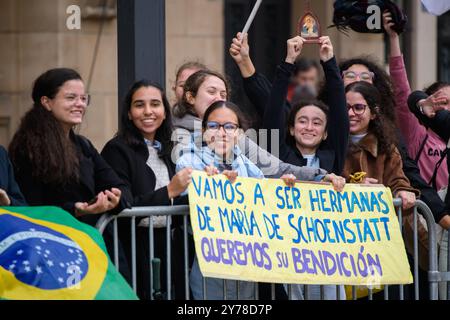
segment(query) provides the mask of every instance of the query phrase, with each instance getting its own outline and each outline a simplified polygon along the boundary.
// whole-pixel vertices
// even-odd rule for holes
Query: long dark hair
[[[192,115],[197,116],[194,110],[192,105],[187,101],[187,93],[190,92],[194,98],[196,96],[200,87],[203,83],[209,76],[213,76],[219,78],[224,82],[228,98],[230,95],[230,87],[228,82],[226,78],[221,74],[217,72],[209,70],[199,70],[190,76],[186,81],[184,87],[184,91],[182,100],[173,110],[174,116],[178,118],[182,118],[188,114]]]
[[[66,68],[55,68],[47,71],[39,76],[34,82],[32,93],[33,106],[23,117],[9,147],[10,158],[17,170],[21,170],[22,165],[27,167],[27,162],[31,164],[32,177],[45,183],[59,184],[64,185],[79,179],[79,157],[75,146],[67,136],[60,122],[53,116],[51,112],[47,111],[41,103],[41,97],[47,97],[52,100],[57,94],[65,82],[72,80],[82,80],[81,76],[74,70]]]
[[[386,120],[386,115],[380,112],[380,108],[381,98],[378,89],[373,85],[367,82],[359,81],[348,85],[345,89],[345,93],[354,92],[361,94],[366,101],[371,113],[376,117],[369,121],[369,131],[375,135],[378,141],[378,148],[381,153],[388,153],[392,151],[392,147],[397,143],[396,138],[395,129],[392,122]]]
[[[295,148],[296,144],[295,137],[291,136],[289,130],[295,126],[295,122],[297,113],[303,108],[307,106],[314,106],[320,109],[324,113],[326,117],[326,121],[325,132],[326,132],[328,128],[329,118],[329,108],[326,104],[319,100],[313,99],[306,99],[302,100],[293,105],[289,113],[287,121],[287,126],[286,131],[287,129],[286,140],[287,144]],[[282,130],[284,128],[279,128]]]
[[[238,120],[238,127],[245,131],[248,127],[248,121],[240,109],[237,105],[229,101],[216,101],[207,109],[202,120],[202,129],[206,129],[207,124],[209,116],[216,110],[221,108],[225,108],[229,109],[235,113]]]
[[[154,138],[162,144],[162,149],[159,156],[167,156],[171,153],[173,145],[171,140],[172,128],[172,122],[170,109],[170,105],[167,99],[165,92],[159,84],[144,79],[134,83],[126,94],[122,107],[120,118],[120,126],[117,135],[125,140],[126,143],[133,147],[144,144],[144,138],[142,134],[134,124],[132,120],[130,120],[128,115],[131,108],[133,96],[137,90],[143,87],[152,87],[158,89],[161,95],[165,113],[165,118],[160,126],[157,130]]]
[[[343,72],[347,70],[352,66],[357,64],[366,66],[370,71],[374,73],[373,85],[377,88],[380,96],[381,102],[379,107],[381,112],[387,120],[391,121],[394,126],[396,117],[395,112],[395,102],[394,97],[393,84],[390,77],[383,68],[379,66],[379,64],[374,61],[374,59],[368,56],[364,56],[345,60],[340,63],[340,70]]]

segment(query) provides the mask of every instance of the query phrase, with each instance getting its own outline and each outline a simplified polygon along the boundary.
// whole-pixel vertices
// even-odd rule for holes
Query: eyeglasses
[[[88,106],[90,102],[90,96],[89,94],[81,95],[72,94],[68,94],[64,96],[64,100],[65,99],[69,102],[73,103],[75,101],[79,98],[84,105]]]
[[[207,129],[213,131],[217,131],[221,129],[222,127],[227,134],[232,134],[237,130],[239,126],[237,124],[230,122],[229,122],[222,124],[217,123],[219,122],[213,121],[209,121],[206,123],[206,127]]]
[[[367,105],[363,104],[352,104],[354,105],[347,104],[347,106],[348,110],[352,109],[355,115],[360,115],[364,114],[365,111],[367,107]]]
[[[358,73],[353,71],[344,71],[342,74],[344,79],[351,80],[355,80],[359,77],[360,80],[363,81],[373,81],[374,77],[374,73],[372,72],[362,72]]]

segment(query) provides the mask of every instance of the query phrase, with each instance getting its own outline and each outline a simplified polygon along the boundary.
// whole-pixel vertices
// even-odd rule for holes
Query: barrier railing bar
[[[136,262],[136,218],[134,217],[132,218],[131,229],[131,234],[132,254],[132,284],[134,292],[136,293],[137,289],[137,285]]]
[[[428,229],[429,253],[428,252],[429,264],[428,278],[430,289],[430,300],[437,300],[438,296],[438,283],[442,281],[450,281],[450,272],[439,272],[438,268],[436,235],[435,224],[431,211],[426,204],[417,199],[415,206],[414,213],[414,279],[415,300],[419,298],[418,273],[418,233],[417,229],[418,221],[417,209],[420,208],[422,215],[425,219]],[[187,238],[187,215],[189,215],[189,206],[171,206],[169,207],[138,207],[125,210],[116,216],[108,214],[102,215],[97,224],[97,228],[102,234],[109,222],[114,221],[114,259],[117,271],[119,267],[118,242],[118,232],[117,219],[130,217],[134,219],[137,217],[150,217],[156,215],[184,215],[184,220],[185,232],[184,236],[185,244],[185,253],[188,249]],[[401,203],[401,199],[394,199],[394,204],[398,209],[398,214],[400,229],[402,233],[402,211],[400,207]],[[150,219],[149,231],[151,258],[153,258],[153,221]],[[189,281],[187,271],[185,276],[186,294],[187,298],[189,295]],[[389,299],[388,286],[385,286],[384,295],[385,299]],[[272,284],[271,291],[272,299],[275,299],[275,285]],[[400,285],[400,300],[404,299],[403,285]],[[356,289],[353,285],[352,290],[352,297],[356,300]],[[168,272],[168,291],[170,291],[171,278],[170,277],[170,272]],[[204,285],[204,298],[206,298],[206,278],[204,278],[203,287]],[[305,286],[305,298],[309,298],[308,286]],[[185,260],[185,268],[188,269],[188,258],[186,255]],[[136,286],[134,276],[133,277],[133,290]],[[153,288],[152,279],[152,275],[150,276],[151,288]],[[323,299],[323,289],[321,286],[321,295]],[[257,286],[255,286],[255,297],[257,292]],[[448,257],[450,267],[450,253]],[[338,298],[341,291],[337,291]],[[447,282],[448,291],[450,287]],[[170,256],[168,260],[170,263]],[[150,270],[152,273],[152,266]]]

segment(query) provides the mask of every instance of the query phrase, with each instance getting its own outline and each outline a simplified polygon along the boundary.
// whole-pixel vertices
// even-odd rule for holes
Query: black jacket
[[[113,211],[113,213],[118,213],[124,209],[130,207],[129,202],[126,196],[126,185],[122,182],[114,171],[103,159],[88,139],[71,132],[70,136],[76,147],[80,158],[79,173],[79,183],[70,181],[66,186],[47,184],[32,177],[32,170],[31,163],[25,157],[17,159],[13,164],[17,181],[28,203],[34,206],[58,206],[74,215],[76,202],[89,202],[100,192],[113,187],[120,189],[122,193],[121,199],[119,204]],[[100,215],[86,215],[79,217],[79,220],[94,226]]]
[[[408,99],[408,105],[410,109],[421,122],[426,126],[430,128],[437,134],[445,141],[448,141],[450,138],[450,112],[445,110],[440,111],[436,112],[435,118],[429,118],[420,112],[421,111],[417,108],[417,104],[420,100],[428,98],[427,94],[421,91],[416,91],[411,93]],[[448,191],[445,199],[446,209],[446,214],[450,213],[450,194]],[[450,157],[447,155],[447,166],[450,170]],[[450,176],[449,178],[449,184],[450,182]]]
[[[349,121],[345,95],[344,86],[335,57],[326,62],[321,62],[326,77],[324,101],[330,107],[328,126],[328,138],[320,144],[319,148],[315,154],[320,160],[320,166],[327,171],[337,174],[341,174],[345,161],[349,136]],[[290,104],[286,100],[290,78],[294,69],[294,65],[285,62],[277,67],[275,78],[264,112],[263,123],[263,128],[268,129],[280,129],[279,139],[280,153],[280,159],[286,162],[299,166],[304,166],[307,162],[300,152],[295,146],[291,146],[286,143],[286,117],[291,108]],[[262,79],[258,84],[263,84]]]
[[[11,206],[23,206],[27,205],[24,197],[21,192],[19,187],[15,179],[13,169],[10,161],[7,154],[6,150],[0,146],[0,189],[4,190],[7,194],[11,202]]]
[[[168,194],[167,186],[155,190],[156,182],[156,176],[152,169],[146,164],[149,156],[148,148],[143,139],[139,145],[134,146],[128,145],[122,137],[115,137],[106,144],[101,153],[104,158],[117,173],[126,185],[127,198],[132,199],[132,206],[166,206],[171,204]],[[137,258],[137,280],[139,284],[137,292],[141,299],[150,299],[152,290],[149,286],[150,264],[151,258],[149,254],[149,228],[137,228],[136,234],[137,240],[136,246]],[[166,292],[167,267],[166,254],[165,228],[155,228],[154,233],[154,256],[161,259],[161,291]],[[119,223],[120,237],[129,266],[132,262],[131,237],[131,225],[129,219],[122,219]],[[175,266],[183,266],[183,243],[173,243],[172,252],[172,261]],[[175,166],[171,161],[169,156],[161,156],[167,167],[170,179],[175,175]],[[181,216],[173,216],[171,228],[182,225],[183,220]],[[187,196],[175,198],[173,204],[187,204]],[[182,281],[178,279],[173,267],[172,272],[172,277],[179,286]]]
[[[162,206],[171,204],[168,194],[167,185],[155,191],[156,177],[154,172],[146,163],[149,156],[148,149],[144,141],[137,146],[131,146],[126,143],[122,137],[115,137],[106,144],[101,153],[103,157],[116,172],[126,185],[127,198],[131,199],[132,206]],[[175,166],[167,155],[162,158],[167,167],[170,179],[175,175]],[[186,196],[182,199],[174,199],[174,204],[178,204],[187,203]]]

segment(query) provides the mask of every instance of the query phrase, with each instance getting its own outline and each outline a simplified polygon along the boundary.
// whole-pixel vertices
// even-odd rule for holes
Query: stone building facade
[[[104,0],[0,0],[0,79],[0,144],[7,146],[23,115],[31,106],[31,93],[32,81],[46,69],[63,66],[74,68],[79,71],[87,83],[92,73],[89,91],[93,98],[80,132],[90,138],[99,149],[111,138],[117,129],[117,79],[118,75],[117,56],[117,34],[115,10],[115,0],[106,1],[109,9],[104,23],[95,64],[92,69],[95,48],[100,26],[99,7]],[[177,66],[188,60],[198,60],[217,70],[224,72],[228,45],[225,40],[227,21],[224,9],[228,1],[240,0],[166,0],[166,88],[169,98],[173,99],[171,89]],[[437,76],[437,18],[423,12],[419,0],[411,0],[410,5],[410,19],[408,63],[412,88],[420,88],[434,81]],[[371,35],[351,33],[349,37],[325,27],[331,24],[333,9],[331,0],[311,0],[313,9],[321,20],[323,31],[332,38],[338,59],[363,54],[372,54],[385,64],[385,45],[382,35]],[[291,35],[295,34],[297,21],[305,9],[305,0],[277,0],[289,2],[289,12],[285,20],[290,24]],[[69,30],[66,25],[69,15],[66,11],[70,5],[78,5],[81,9],[81,30]],[[305,56],[317,57],[317,48],[312,46],[305,49]]]

